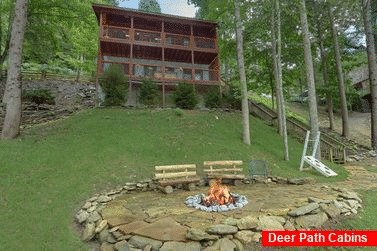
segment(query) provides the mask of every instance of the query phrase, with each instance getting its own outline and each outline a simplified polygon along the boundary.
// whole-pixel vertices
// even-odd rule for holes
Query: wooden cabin
[[[123,71],[129,78],[129,92],[128,105],[137,105],[137,97],[138,87],[142,78],[154,78],[161,91],[161,100],[164,107],[166,105],[167,93],[172,92],[178,83],[184,81],[193,85],[197,92],[205,92],[211,89],[220,89],[220,67],[218,53],[217,34],[216,29],[218,25],[214,22],[163,14],[148,13],[136,10],[109,6],[97,4],[93,4],[93,8],[97,17],[99,25],[99,46],[97,68],[97,76],[101,75],[111,64],[120,64]]]

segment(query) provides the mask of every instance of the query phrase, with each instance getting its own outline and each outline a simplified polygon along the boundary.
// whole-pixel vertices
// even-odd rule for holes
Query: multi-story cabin
[[[161,91],[162,101],[165,107],[167,94],[175,89],[178,83],[184,81],[193,85],[197,92],[204,92],[214,86],[218,89],[220,84],[219,64],[216,23],[189,18],[162,14],[149,13],[128,9],[97,4],[92,4],[99,23],[99,46],[97,76],[101,75],[111,64],[120,64],[130,83],[128,104],[133,105],[137,104],[137,94],[141,79],[150,77],[155,79]]]

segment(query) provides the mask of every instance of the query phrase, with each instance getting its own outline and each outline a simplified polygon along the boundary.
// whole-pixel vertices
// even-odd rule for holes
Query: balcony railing
[[[129,40],[130,38],[130,30],[125,28],[116,27],[112,26],[104,26],[104,31],[103,36],[106,38],[112,38]]]
[[[136,30],[135,33],[135,40],[138,41],[154,43],[161,43],[161,33],[155,32],[150,32],[138,30]]]
[[[98,65],[99,72],[102,73],[107,69],[113,64],[117,64],[121,66],[123,73],[127,75],[132,75],[129,77],[138,78],[151,77],[156,79],[168,81],[185,81],[192,82],[190,81],[207,82],[219,82],[219,77],[218,72],[213,70],[208,70],[187,68],[175,67],[165,67],[154,65],[146,65],[127,63],[118,63],[106,61],[99,60]],[[132,65],[132,71],[129,70]]]
[[[197,48],[206,49],[216,49],[216,39],[212,38],[194,37],[194,45],[191,44],[191,37],[189,36],[173,34],[168,33],[154,32],[142,30],[135,30],[131,32],[131,29],[105,25],[103,29],[103,38],[111,38],[127,40],[130,40],[133,32],[135,41],[157,44],[162,44],[163,39],[163,34],[165,34],[165,45],[176,46],[188,47],[193,46]]]
[[[165,44],[170,45],[186,46],[190,46],[190,36],[186,36],[170,34],[166,34]]]
[[[198,48],[215,49],[215,39],[205,38],[203,38],[195,37],[195,46]]]

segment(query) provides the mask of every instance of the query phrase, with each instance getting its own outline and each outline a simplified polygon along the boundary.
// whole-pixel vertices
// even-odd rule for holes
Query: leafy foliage
[[[224,106],[229,108],[232,109],[241,110],[241,91],[239,87],[232,85],[229,88],[229,90],[223,97]]]
[[[204,100],[206,108],[217,108],[221,107],[222,104],[221,97],[220,93],[215,91],[211,91],[205,95],[205,100]]]
[[[183,82],[178,85],[173,97],[176,106],[182,109],[193,109],[198,103],[198,99],[192,85],[190,85],[184,82]]]
[[[103,74],[100,82],[102,90],[104,91],[106,95],[104,104],[107,106],[119,106],[125,103],[128,90],[128,80],[121,70],[120,66],[116,64],[112,64]]]
[[[145,105],[149,106],[154,104],[154,101],[158,93],[158,88],[154,79],[150,78],[144,78],[146,79],[142,79],[140,89],[139,100]]]
[[[24,99],[27,99],[37,104],[38,108],[40,104],[45,104],[43,103],[50,104],[55,104],[55,97],[50,90],[46,89],[34,89],[34,90],[26,92],[23,96]]]
[[[142,11],[156,13],[161,13],[161,8],[157,0],[140,0],[138,5],[138,9]]]

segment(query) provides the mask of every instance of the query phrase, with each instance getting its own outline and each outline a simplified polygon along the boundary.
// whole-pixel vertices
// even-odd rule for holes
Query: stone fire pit
[[[230,203],[226,205],[212,205],[208,206],[208,207],[202,204],[201,203],[205,196],[202,192],[201,194],[196,195],[187,197],[185,204],[189,207],[193,207],[193,208],[208,212],[225,212],[236,209],[239,209],[245,206],[248,202],[247,198],[236,193],[232,193],[233,198],[235,199],[235,203]]]

